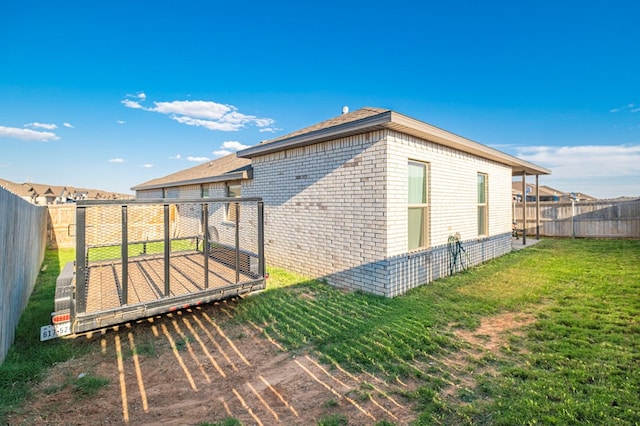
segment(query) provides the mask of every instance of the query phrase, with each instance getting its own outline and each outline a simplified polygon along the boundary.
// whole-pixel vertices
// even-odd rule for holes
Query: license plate
[[[71,322],[58,323],[60,324],[42,326],[40,332],[40,341],[44,341],[71,334]]]

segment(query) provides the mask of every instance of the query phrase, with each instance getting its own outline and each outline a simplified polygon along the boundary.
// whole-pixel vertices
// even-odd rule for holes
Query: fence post
[[[539,184],[539,175],[536,175],[536,229],[536,239],[540,240],[540,205]]]
[[[526,246],[527,222],[527,217],[526,186],[526,172],[523,172],[522,183],[523,211],[523,223],[522,232],[523,240],[522,244]]]
[[[86,251],[86,206],[77,206],[76,211],[76,283],[75,312],[71,312],[73,317],[75,317],[77,313],[84,313],[86,310],[86,290],[87,286],[86,279],[86,270],[88,259],[87,260],[88,254]],[[72,305],[72,311],[74,310]]]
[[[572,229],[571,234],[572,238],[575,238],[575,202],[573,198],[572,197],[571,206],[571,221]]]
[[[171,250],[170,227],[170,207],[168,204],[164,204],[164,282],[164,296],[166,297],[170,296],[170,254]]]
[[[122,272],[122,304],[128,304],[128,217],[127,206],[123,204],[122,209],[122,220],[121,243]]]
[[[240,279],[240,273],[239,269],[240,265],[240,249],[239,251],[240,243],[240,234],[239,230],[240,216],[240,204],[237,202],[235,202],[235,208],[236,212],[235,219],[235,245],[236,249],[235,256],[235,270],[236,274],[235,283],[237,284]]]
[[[203,202],[202,207],[202,211],[203,219],[202,217],[203,229],[204,230],[203,235],[204,240],[203,243],[204,267],[204,275],[205,273],[204,281],[204,285],[205,289],[209,288],[209,247],[208,214],[208,204]]]

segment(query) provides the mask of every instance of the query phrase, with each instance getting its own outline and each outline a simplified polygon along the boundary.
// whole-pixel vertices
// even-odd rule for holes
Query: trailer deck
[[[64,334],[83,332],[155,315],[190,306],[236,296],[265,288],[263,205],[261,199],[255,198],[221,199],[157,200],[136,200],[101,202],[78,202],[76,206],[76,261],[65,266],[57,281],[56,288],[55,311],[52,315],[53,326],[42,327],[41,338],[51,338],[65,330]]]
[[[122,281],[122,262],[107,261],[94,263],[89,266],[87,276],[87,302],[86,309],[87,313],[111,309],[127,304],[133,304],[154,301],[165,297],[164,264],[163,256],[157,256],[133,258],[129,259],[128,272],[128,300],[124,300]],[[194,251],[170,256],[170,277],[171,285],[168,297],[199,292],[205,290],[202,278],[205,274],[204,258],[201,252]],[[235,283],[235,269],[217,261],[208,261],[209,289],[222,289]],[[254,277],[241,272],[241,281],[251,281]]]

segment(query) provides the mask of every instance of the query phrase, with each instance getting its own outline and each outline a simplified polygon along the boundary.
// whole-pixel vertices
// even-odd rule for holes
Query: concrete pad
[[[541,239],[537,239],[527,236],[526,240],[526,244],[523,244],[523,240],[524,241],[522,237],[517,237],[519,238],[512,237],[511,246],[512,244],[512,250],[518,250],[532,246],[536,244],[541,241],[543,241]]]

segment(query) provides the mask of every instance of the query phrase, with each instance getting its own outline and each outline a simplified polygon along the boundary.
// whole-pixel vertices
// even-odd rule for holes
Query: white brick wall
[[[485,173],[488,177],[488,198],[489,236],[493,236],[511,231],[511,167],[481,158],[397,132],[390,132],[388,139],[388,199],[389,199],[387,228],[389,237],[388,256],[395,256],[406,252],[408,245],[407,223],[408,159],[416,160],[428,163],[430,172],[430,247],[446,244],[449,236],[458,232],[463,240],[477,239],[477,173]]]
[[[265,203],[265,249],[267,264],[282,267],[310,277],[324,278],[333,285],[392,297],[405,292],[409,289],[449,274],[450,270],[447,242],[450,235],[460,233],[471,264],[479,263],[510,251],[511,213],[511,167],[390,130],[381,130],[253,158],[254,180],[242,181],[242,195],[262,197]],[[408,160],[428,162],[430,171],[430,249],[407,254]],[[477,176],[479,172],[488,175],[488,197],[489,235],[480,238],[477,233]],[[210,209],[210,222],[215,223],[219,242],[232,243],[235,228],[224,220],[225,208],[221,205]],[[178,198],[200,197],[200,186],[170,190],[168,196]],[[209,197],[225,197],[223,182],[209,185]],[[242,227],[256,227],[256,220],[241,214]],[[158,198],[152,191],[140,191],[138,197],[149,195]],[[247,241],[252,247],[255,241]]]
[[[374,264],[385,259],[386,243],[385,212],[386,195],[385,184],[386,165],[384,132],[374,132],[253,158],[254,178],[252,183],[243,187],[243,195],[263,197],[265,202],[265,235],[267,262],[312,277],[325,277],[334,285],[384,294],[385,275],[384,266]],[[360,268],[367,268],[368,274],[362,274]]]
[[[226,209],[224,203],[209,203],[209,224],[210,240],[229,246],[235,246],[235,224],[226,219]],[[172,231],[172,237],[186,236],[185,232],[203,235],[201,208],[201,204],[185,204],[176,207],[175,227]],[[256,254],[258,250],[257,239],[257,208],[255,203],[248,203],[241,206],[240,225],[240,246],[242,250]],[[178,187],[169,188],[166,192],[167,200],[200,198],[202,194],[201,185],[186,185]],[[226,198],[225,182],[208,183],[209,198]],[[137,199],[163,199],[163,189],[139,191],[135,194]]]
[[[511,169],[507,166],[393,131],[379,131],[271,154],[253,159],[254,179],[243,187],[243,195],[264,197],[265,203],[265,234],[267,262],[312,277],[321,277],[338,286],[392,296],[403,293],[408,289],[448,274],[446,244],[449,236],[459,231],[464,241],[473,241],[473,245],[497,247],[490,252],[504,254],[510,241],[500,237],[510,231]],[[407,190],[408,175],[407,164],[409,159],[427,162],[430,166],[430,245],[434,249],[408,255]],[[479,240],[477,233],[477,172],[488,174],[489,222],[489,235]],[[486,257],[473,255],[472,264],[486,261]]]

